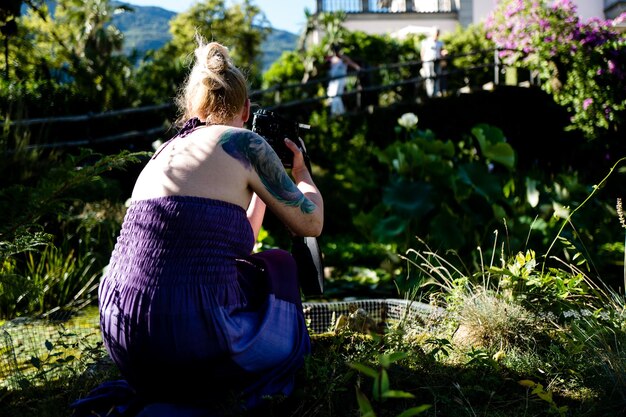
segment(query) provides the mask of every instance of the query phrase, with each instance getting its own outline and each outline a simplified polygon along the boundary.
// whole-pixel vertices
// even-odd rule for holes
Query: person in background
[[[421,42],[420,51],[420,56],[422,63],[422,68],[420,73],[424,80],[425,87],[428,97],[441,96],[442,92],[441,86],[442,84],[441,79],[442,59],[447,53],[444,48],[443,42],[439,39],[440,33],[439,28],[432,28],[431,34]]]
[[[327,87],[327,97],[330,98],[330,109],[331,115],[340,115],[345,113],[345,108],[342,97],[345,89],[346,79],[348,71],[348,67],[351,67],[358,71],[360,70],[360,66],[349,57],[341,52],[341,48],[334,43],[331,48],[332,54],[328,59],[330,66],[329,76],[331,79]]]
[[[290,253],[279,248],[252,254],[267,207],[297,236],[319,236],[323,226],[323,199],[306,166],[301,152],[294,142],[300,138],[286,138],[285,143],[293,153],[293,165],[289,175],[275,152],[264,138],[244,127],[251,113],[247,82],[239,69],[232,62],[227,48],[216,42],[207,43],[198,37],[194,65],[178,100],[181,131],[157,150],[138,176],[116,245],[99,287],[100,324],[105,347],[124,378],[145,404],[183,404],[204,409],[223,407],[232,399],[239,409],[248,410],[261,406],[267,397],[288,396],[292,393],[296,374],[310,353],[310,340],[303,314],[296,264]],[[178,415],[173,410],[163,414]]]

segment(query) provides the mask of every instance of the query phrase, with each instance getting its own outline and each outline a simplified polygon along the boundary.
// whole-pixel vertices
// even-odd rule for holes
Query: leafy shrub
[[[568,109],[572,116],[572,126],[584,132],[589,139],[595,139],[623,125],[626,106],[625,88],[626,74],[623,70],[626,64],[626,39],[615,27],[626,18],[626,14],[621,15],[613,21],[594,19],[587,22],[580,22],[576,7],[571,0],[566,0],[553,4],[543,0],[538,2],[527,0],[501,0],[486,22],[488,37],[493,40],[498,48],[502,48],[501,56],[506,62],[536,71],[542,81],[541,87],[553,95],[556,102]]]
[[[124,151],[117,155],[101,156],[84,149],[79,155],[66,154],[47,161],[43,159],[34,161],[27,157],[19,158],[8,152],[2,155],[15,161],[22,161],[24,165],[13,164],[13,173],[7,177],[13,180],[0,190],[0,210],[4,213],[5,219],[0,230],[0,317],[7,318],[51,312],[60,308],[79,308],[87,305],[95,299],[94,291],[100,271],[106,264],[111,249],[121,220],[119,211],[107,210],[100,212],[101,218],[97,218],[98,212],[90,211],[98,205],[86,206],[91,215],[72,217],[71,213],[77,207],[84,207],[87,201],[101,194],[103,190],[111,191],[103,176],[111,170],[121,169],[132,163],[137,163],[144,152],[133,153]],[[26,176],[26,181],[18,182]]]

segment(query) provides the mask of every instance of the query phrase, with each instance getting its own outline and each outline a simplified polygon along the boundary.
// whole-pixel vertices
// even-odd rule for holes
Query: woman
[[[202,405],[221,403],[231,394],[245,408],[257,407],[265,396],[289,395],[293,389],[295,374],[310,351],[310,342],[303,316],[295,262],[288,252],[276,249],[252,255],[253,247],[264,217],[266,206],[297,236],[319,236],[323,225],[323,200],[306,167],[301,153],[292,140],[284,139],[293,154],[292,181],[274,151],[262,137],[243,127],[251,114],[247,83],[241,72],[233,64],[225,47],[215,42],[207,43],[199,39],[193,68],[177,101],[185,123],[178,135],[159,148],[138,177],[117,243],[99,289],[100,320],[103,337],[108,352],[132,387],[147,401],[196,403]]]
[[[424,84],[428,97],[441,96],[444,89],[440,87],[444,79],[441,73],[446,61],[441,59],[447,55],[447,51],[443,47],[443,43],[440,39],[440,32],[439,28],[434,27],[430,35],[421,42],[420,53],[422,64],[421,74],[424,79]]]
[[[332,115],[340,115],[345,113],[345,108],[342,96],[345,90],[346,78],[349,66],[358,71],[360,70],[360,66],[354,62],[351,58],[341,52],[341,48],[337,45],[331,45],[332,55],[328,58],[330,65],[329,77],[331,77],[327,89],[327,95],[330,99],[330,110]]]

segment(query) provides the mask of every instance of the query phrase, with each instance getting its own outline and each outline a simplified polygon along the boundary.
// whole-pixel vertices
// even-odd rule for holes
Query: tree
[[[44,0],[4,0],[2,5],[0,3],[0,34],[2,34],[4,39],[5,74],[5,78],[9,79],[9,38],[18,36],[18,26],[17,22],[21,14],[23,4],[28,5],[31,9],[36,10],[41,6]]]
[[[227,8],[224,0],[208,0],[195,3],[190,9],[174,17],[170,23],[170,32],[173,38],[159,50],[151,52],[140,64],[135,77],[135,82],[141,94],[140,100],[145,103],[160,103],[169,97],[173,97],[184,80],[196,42],[196,35],[200,35],[209,40],[215,40],[228,47],[235,64],[247,71],[249,77],[254,85],[259,85],[260,69],[259,61],[261,44],[269,33],[270,29],[264,14],[247,0]]]
[[[224,0],[209,0],[196,3],[187,11],[178,15],[171,21],[170,28],[172,35],[171,47],[173,47],[173,52],[179,56],[190,56],[190,45],[193,45],[197,33],[208,39],[214,40],[228,47],[234,61],[238,66],[246,70],[254,80],[259,76],[261,44],[266,38],[271,29],[265,16],[258,7],[253,5],[250,0],[245,0],[227,8]]]
[[[96,98],[104,104],[104,109],[113,107],[118,98],[124,95],[124,85],[126,80],[123,75],[128,72],[129,63],[126,58],[118,54],[123,48],[123,35],[118,29],[110,24],[112,14],[132,10],[125,6],[112,6],[109,0],[59,0],[56,5],[54,19],[48,19],[44,27],[48,29],[43,35],[42,42],[50,44],[56,69],[66,73],[80,88],[88,96]]]
[[[18,20],[18,32],[9,50],[13,78],[3,91],[3,99],[10,101],[22,101],[31,114],[49,114],[48,110],[62,109],[67,112],[65,105],[71,96],[81,102],[82,111],[90,110],[95,111],[109,109],[129,103],[128,81],[131,77],[132,68],[128,59],[119,53],[122,48],[123,37],[121,32],[110,24],[113,13],[131,10],[124,6],[113,7],[109,0],[60,0],[49,8],[47,2],[35,7],[31,0],[28,12]],[[34,102],[45,97],[44,102],[31,106]],[[5,96],[12,93],[12,97]]]
[[[17,32],[17,25],[16,21],[20,14],[21,0],[6,0],[4,5],[0,5],[0,32],[3,36],[4,40],[5,60],[5,78],[9,79],[9,37],[14,36]]]

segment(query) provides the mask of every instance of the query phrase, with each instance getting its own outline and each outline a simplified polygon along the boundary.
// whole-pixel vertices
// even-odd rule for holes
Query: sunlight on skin
[[[239,130],[227,130],[220,137],[218,144],[222,146],[223,150],[238,161],[248,170],[253,167],[268,191],[279,201],[289,206],[299,207],[303,213],[312,213],[316,206],[308,199],[302,193],[291,180],[280,164],[277,156],[272,156],[273,151],[268,143],[261,137],[253,133]]]

